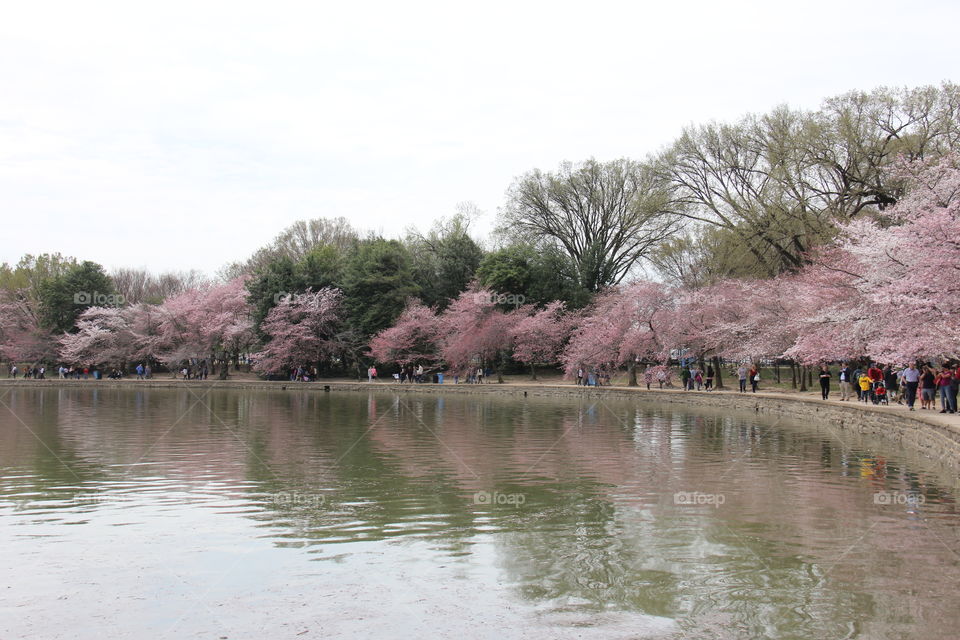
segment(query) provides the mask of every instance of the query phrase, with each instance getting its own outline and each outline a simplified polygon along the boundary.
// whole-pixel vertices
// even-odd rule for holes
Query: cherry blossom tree
[[[382,363],[397,363],[401,365],[435,363],[440,359],[441,339],[440,322],[434,311],[418,301],[410,301],[393,326],[380,332],[370,341],[368,355]]]
[[[518,318],[515,312],[507,313],[496,307],[496,293],[473,285],[451,302],[439,319],[439,328],[441,336],[441,356],[450,368],[456,371],[464,372],[495,362],[502,365],[504,355],[511,347],[513,328]],[[497,366],[498,381],[502,382],[501,367]]]
[[[530,366],[533,381],[537,379],[536,364],[557,362],[564,343],[569,335],[570,319],[565,313],[564,304],[559,301],[554,301],[542,309],[520,318],[513,327],[513,358]]]
[[[245,284],[246,277],[240,277],[218,286],[209,287],[204,293],[196,322],[201,341],[209,353],[222,363],[219,377],[223,380],[227,377],[230,359],[237,361],[240,354],[248,350],[255,340],[254,327],[252,319],[252,307],[248,301],[248,294]]]
[[[636,362],[643,360],[665,360],[669,358],[669,346],[665,341],[671,316],[669,312],[674,304],[675,293],[663,284],[646,281],[641,281],[626,286],[609,289],[599,295],[581,320],[561,358],[567,375],[572,375],[581,367],[608,370],[626,364],[630,378],[628,384],[636,387]]]
[[[956,275],[960,259],[960,158],[954,153],[935,162],[899,165],[908,187],[907,195],[886,213],[887,220],[859,220],[843,226],[837,244],[818,253],[812,265],[802,271],[794,288],[797,299],[806,301],[806,313],[793,313],[799,329],[797,341],[787,352],[807,362],[865,355],[879,361],[901,363],[921,358],[960,357],[960,279]]]
[[[183,362],[193,360],[201,360],[209,355],[208,345],[202,330],[202,309],[204,290],[197,288],[193,288],[166,300],[158,308],[159,317],[156,327],[157,333],[155,341],[156,357],[174,370]]]
[[[273,373],[288,368],[310,363],[319,365],[337,351],[336,328],[342,317],[342,293],[337,289],[325,288],[314,292],[309,289],[305,292],[286,297],[270,311],[260,327],[270,337],[261,352],[253,355],[256,370],[267,373]]]
[[[135,338],[130,326],[131,311],[127,308],[94,306],[87,309],[77,318],[75,333],[65,333],[60,339],[60,357],[67,364],[80,366],[93,365],[105,365],[119,368],[123,368],[136,350]]]
[[[26,292],[17,291],[7,294],[0,300],[0,358],[11,363],[17,362],[36,363],[49,360],[55,356],[57,344],[56,339],[49,330],[42,327],[37,315],[30,304]]]
[[[221,362],[220,377],[225,378],[228,372],[228,361],[249,349],[255,339],[251,316],[252,308],[248,302],[244,276],[221,284],[205,284],[188,290],[165,301],[150,314],[145,306],[139,327],[146,342],[152,345],[152,351],[158,359],[172,366],[191,360],[204,360]]]

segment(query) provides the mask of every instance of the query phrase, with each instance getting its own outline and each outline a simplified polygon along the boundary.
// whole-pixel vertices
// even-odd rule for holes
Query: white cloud
[[[173,2],[152,6],[135,3],[36,3],[7,7],[0,31],[0,196],[5,231],[0,260],[15,260],[23,253],[57,250],[106,264],[214,270],[227,261],[242,258],[297,218],[343,214],[362,226],[394,234],[452,212],[457,201],[472,200],[493,216],[512,177],[534,167],[551,168],[564,159],[640,157],[672,139],[686,123],[730,118],[783,103],[812,108],[824,97],[855,88],[936,83],[949,77],[957,62],[954,31],[960,9],[948,3],[926,3],[917,9],[890,2],[815,2],[781,8],[778,3],[492,3],[472,5],[388,3],[297,3]]]

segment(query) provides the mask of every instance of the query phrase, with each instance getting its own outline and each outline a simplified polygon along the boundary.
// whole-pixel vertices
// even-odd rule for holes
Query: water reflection
[[[0,507],[4,574],[21,588],[18,607],[34,630],[56,620],[42,608],[52,580],[65,576],[63,553],[82,544],[86,553],[110,557],[112,588],[125,595],[140,589],[143,567],[173,572],[150,588],[162,605],[149,616],[137,602],[138,620],[117,627],[132,637],[152,624],[201,632],[224,627],[214,616],[185,614],[185,586],[227,575],[232,579],[212,591],[229,604],[241,634],[268,602],[285,602],[311,584],[337,609],[310,615],[325,622],[327,635],[369,633],[400,607],[442,610],[465,600],[494,610],[520,636],[533,628],[554,637],[574,637],[587,625],[600,637],[946,637],[958,620],[953,592],[960,575],[956,496],[924,465],[912,465],[883,449],[858,447],[820,434],[810,425],[710,412],[690,413],[628,402],[289,392],[46,389],[12,389],[4,398],[10,410],[0,414]],[[99,571],[97,563],[70,564],[70,579]],[[369,600],[381,606],[349,617],[341,612]],[[461,612],[460,621],[483,635],[485,625]]]

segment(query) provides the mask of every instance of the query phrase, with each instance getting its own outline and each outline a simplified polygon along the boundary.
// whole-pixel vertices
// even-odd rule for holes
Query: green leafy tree
[[[414,278],[421,291],[421,299],[427,306],[443,308],[469,286],[484,255],[483,249],[469,235],[469,217],[464,214],[458,214],[449,220],[440,220],[427,235],[412,231],[408,234],[407,245],[411,254]]]
[[[576,268],[569,257],[552,245],[537,247],[531,244],[516,243],[487,254],[477,269],[477,278],[481,286],[503,294],[516,294],[524,296],[525,302],[543,306],[555,300],[561,300],[571,308],[580,308],[589,303],[592,294],[579,284]]]
[[[344,254],[334,246],[329,245],[317,246],[307,253],[296,265],[295,274],[305,288],[310,288],[315,291],[330,287],[338,287],[343,277],[344,261]]]
[[[255,274],[247,283],[249,294],[248,300],[253,308],[252,316],[255,328],[259,336],[263,337],[260,327],[269,312],[278,302],[281,296],[301,290],[302,282],[297,275],[295,262],[287,256],[281,256],[267,262],[260,266]]]
[[[115,294],[113,282],[100,264],[89,261],[85,261],[79,264],[71,265],[65,272],[41,282],[39,293],[40,304],[39,308],[41,325],[55,332],[68,332],[74,329],[76,318],[84,311],[92,306],[110,306],[122,302]]]
[[[349,315],[349,322],[365,339],[392,324],[405,307],[407,299],[418,295],[420,291],[414,280],[409,252],[400,241],[375,238],[362,241],[346,261],[342,285],[345,306]]]
[[[283,296],[305,292],[309,289],[315,292],[325,288],[341,288],[344,265],[344,257],[342,251],[333,245],[317,245],[296,261],[286,255],[275,257],[259,266],[247,284],[247,288],[250,293],[248,300],[253,306],[253,322],[260,336],[259,327],[269,312]]]
[[[25,254],[14,267],[4,262],[0,267],[0,291],[10,294],[16,294],[29,297],[32,301],[38,301],[40,292],[41,284],[47,280],[64,274],[71,268],[77,265],[76,258],[63,256],[59,253],[35,255]]]

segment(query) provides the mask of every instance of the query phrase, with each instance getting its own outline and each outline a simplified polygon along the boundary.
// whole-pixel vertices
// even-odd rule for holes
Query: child
[[[888,404],[887,395],[887,390],[884,382],[882,381],[877,382],[874,391],[875,397],[874,404]]]
[[[860,400],[867,404],[870,400],[871,380],[867,374],[861,374],[858,380],[858,384],[860,391]]]

